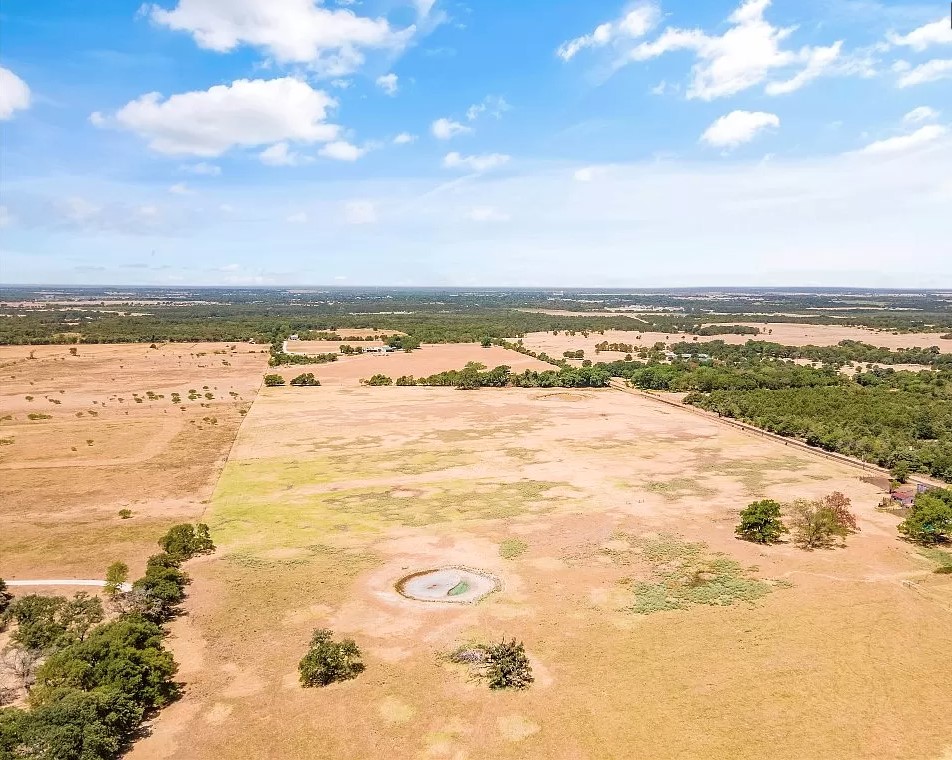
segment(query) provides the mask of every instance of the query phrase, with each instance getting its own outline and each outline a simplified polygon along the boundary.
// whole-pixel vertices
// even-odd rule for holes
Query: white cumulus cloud
[[[320,155],[336,160],[352,162],[357,160],[367,152],[365,148],[358,147],[346,141],[338,140],[324,145],[319,151]]]
[[[947,17],[942,17],[935,21],[919,27],[904,35],[899,35],[892,33],[886,36],[890,43],[897,46],[906,46],[920,52],[935,44],[952,44],[952,25]]]
[[[569,61],[585,48],[603,47],[620,39],[635,39],[643,36],[656,25],[660,16],[660,9],[653,3],[646,3],[634,7],[618,19],[598,25],[591,33],[566,41],[557,49],[556,54],[565,61]]]
[[[393,96],[397,93],[399,88],[397,75],[393,73],[389,73],[378,77],[375,81],[377,86],[381,88],[387,95]]]
[[[31,91],[27,84],[19,77],[9,69],[0,66],[0,120],[7,120],[12,118],[15,112],[29,108],[31,101]]]
[[[406,132],[401,132],[394,137],[392,141],[394,144],[399,145],[408,144],[413,142],[416,140],[416,136],[410,133]]]
[[[300,154],[291,150],[288,143],[281,141],[267,148],[258,154],[259,160],[266,165],[271,166],[295,166],[304,162],[305,158]]]
[[[438,139],[443,140],[447,140],[457,135],[464,134],[472,132],[472,129],[456,121],[446,118],[440,118],[431,123],[431,133]]]
[[[309,143],[334,140],[340,128],[325,121],[328,112],[337,102],[323,92],[297,79],[286,77],[269,80],[238,80],[229,85],[216,85],[205,91],[196,91],[173,95],[165,100],[155,91],[128,103],[115,113],[114,123],[149,140],[149,148],[164,154],[189,154],[205,157],[217,157],[232,148],[271,144],[285,140]]]
[[[666,27],[653,39],[634,44],[633,34],[621,34],[616,22],[600,26],[590,35],[565,43],[558,53],[567,61],[583,48],[618,42],[623,51],[615,66],[653,59],[670,52],[692,51],[695,57],[686,97],[704,100],[725,97],[758,85],[764,85],[767,94],[778,95],[793,92],[818,77],[837,71],[844,73],[865,73],[865,69],[854,61],[844,61],[841,54],[842,42],[838,40],[827,46],[789,49],[784,46],[796,27],[776,27],[763,17],[771,0],[744,0],[727,19],[730,25],[722,34],[709,34],[697,28],[685,29],[672,26]],[[646,35],[652,25],[635,25],[634,30]]]
[[[364,50],[371,49],[398,51],[404,49],[417,31],[414,25],[396,30],[384,17],[372,18],[358,15],[351,10],[342,8],[331,9],[314,0],[179,0],[173,9],[168,10],[158,5],[151,5],[145,9],[152,21],[169,29],[189,33],[200,47],[222,53],[229,52],[242,45],[254,46],[279,62],[306,64],[323,75],[339,77],[355,71],[365,62]]]
[[[895,67],[897,71],[903,72],[897,83],[897,87],[904,88],[952,77],[952,59],[935,59],[911,68],[899,66]]]
[[[716,147],[733,148],[750,141],[766,128],[778,128],[780,124],[779,117],[775,114],[764,112],[753,112],[741,110],[735,110],[717,119],[705,130],[700,139],[709,145]]]
[[[442,164],[444,168],[457,168],[468,169],[474,172],[482,172],[502,166],[509,161],[510,156],[503,154],[496,153],[479,155],[463,155],[455,151],[445,154]]]

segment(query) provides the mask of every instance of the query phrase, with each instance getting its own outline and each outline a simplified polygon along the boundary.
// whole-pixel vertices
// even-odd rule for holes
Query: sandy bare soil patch
[[[600,342],[623,343],[650,348],[657,342],[668,344],[681,341],[702,343],[711,340],[722,340],[727,344],[741,345],[750,340],[764,340],[786,345],[800,346],[805,345],[832,346],[843,340],[854,340],[890,349],[937,346],[945,353],[952,352],[952,340],[939,338],[940,333],[917,333],[899,334],[856,327],[794,324],[790,323],[738,323],[760,328],[762,332],[758,335],[738,335],[694,336],[689,334],[608,330],[603,334],[595,332],[586,337],[577,332],[574,336],[561,332],[558,336],[548,332],[528,333],[523,339],[524,344],[532,350],[560,358],[565,351],[585,350],[585,358],[597,359],[593,348]],[[624,357],[624,353],[604,352],[599,356],[609,361]]]
[[[526,369],[541,370],[554,369],[551,365],[522,354],[495,346],[484,348],[477,344],[428,344],[409,353],[399,351],[382,355],[341,356],[336,362],[317,365],[297,365],[274,370],[289,379],[301,371],[312,371],[322,384],[333,385],[353,385],[378,373],[389,376],[394,380],[403,375],[412,375],[418,378],[449,370],[460,370],[470,361],[480,362],[490,368],[501,365],[509,365],[515,373]]]
[[[267,349],[244,344],[164,344],[152,350],[145,344],[75,346],[75,357],[66,346],[0,347],[0,441],[0,573],[8,578],[96,578],[111,561],[122,560],[137,570],[169,523],[201,514],[239,425],[260,384],[267,362]],[[119,519],[119,509],[132,509],[132,519]]]
[[[165,758],[609,758],[938,758],[952,743],[952,725],[945,721],[952,671],[952,577],[932,574],[932,564],[895,536],[896,517],[874,510],[882,492],[843,465],[615,390],[590,390],[571,398],[526,388],[463,392],[452,389],[328,387],[294,391],[272,388],[258,397],[239,434],[207,514],[220,551],[190,565],[189,615],[174,622],[171,645],[182,665],[185,698],[167,708],[129,755],[137,760]],[[842,550],[807,553],[786,545],[766,549],[734,539],[737,510],[755,498],[817,497],[834,489],[851,496],[862,528]],[[537,681],[524,693],[493,693],[438,656],[459,645],[506,636],[524,639]],[[727,567],[726,606],[697,605],[646,615],[632,611],[661,573],[684,553]],[[501,589],[475,605],[434,604],[403,599],[393,584],[412,572],[451,566],[480,568],[500,580]],[[295,669],[316,626],[356,639],[368,669],[360,678],[324,689],[302,690]],[[502,557],[501,545],[517,539],[525,550]],[[708,583],[705,570],[690,583]]]

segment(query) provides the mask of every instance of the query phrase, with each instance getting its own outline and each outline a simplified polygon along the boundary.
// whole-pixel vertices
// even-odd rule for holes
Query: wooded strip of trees
[[[11,640],[22,688],[28,690],[29,709],[0,708],[0,758],[39,758],[51,760],[114,760],[122,755],[137,735],[145,717],[176,698],[179,689],[173,680],[177,667],[170,652],[165,647],[162,623],[177,613],[188,579],[179,566],[193,555],[214,550],[207,526],[185,524],[172,527],[160,541],[163,552],[149,558],[145,574],[125,593],[115,583],[106,588],[117,616],[105,623],[102,599],[78,593],[73,599],[30,595],[12,601],[0,592],[7,604],[0,623],[16,625]],[[109,568],[113,581],[122,577],[127,568],[118,563]]]

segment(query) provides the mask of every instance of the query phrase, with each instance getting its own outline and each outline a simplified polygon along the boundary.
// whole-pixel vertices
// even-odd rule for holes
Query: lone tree
[[[105,577],[106,584],[105,588],[105,592],[109,597],[113,597],[121,591],[121,586],[128,580],[129,568],[125,563],[119,562],[113,562],[107,569]]]
[[[790,530],[781,521],[781,505],[773,500],[765,499],[749,504],[740,514],[740,524],[736,527],[735,532],[739,537],[745,540],[763,544],[775,543],[780,540],[781,536]]]
[[[904,521],[899,524],[898,530],[911,541],[922,544],[936,544],[945,542],[952,538],[952,489],[934,489],[930,492],[918,494],[915,499],[910,512]]]
[[[486,673],[490,689],[526,689],[534,680],[529,660],[525,652],[524,644],[513,639],[509,641],[505,640],[486,647],[488,658]]]
[[[339,642],[333,641],[333,632],[328,629],[316,629],[313,633],[309,649],[299,664],[300,681],[304,687],[326,686],[332,683],[352,679],[365,670],[359,648],[353,640],[345,639]]]
[[[800,548],[808,549],[832,547],[836,542],[836,538],[844,539],[852,530],[838,510],[829,506],[823,501],[811,501],[799,499],[792,504],[793,516],[789,519],[793,529],[794,541]]]

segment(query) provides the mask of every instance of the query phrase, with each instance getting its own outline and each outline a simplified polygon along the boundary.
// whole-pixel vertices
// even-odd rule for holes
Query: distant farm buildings
[[[370,347],[363,348],[363,354],[387,354],[396,351],[395,347],[389,346],[374,346]]]
[[[893,501],[898,502],[906,507],[911,507],[917,494],[929,490],[927,485],[923,484],[910,484],[898,485],[890,491],[890,496]]]

